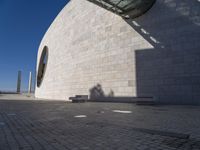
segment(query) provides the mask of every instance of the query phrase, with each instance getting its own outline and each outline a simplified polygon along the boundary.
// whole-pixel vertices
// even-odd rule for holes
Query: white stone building
[[[117,15],[114,13],[116,8],[109,11],[91,2],[87,0],[71,0],[63,9],[51,25],[42,40],[38,51],[37,66],[37,84],[35,94],[36,97],[48,99],[61,99],[68,100],[69,97],[77,95],[90,95],[91,89],[95,87],[100,87],[105,96],[124,97],[154,97],[156,101],[163,103],[176,104],[200,104],[200,2],[197,0],[156,0],[152,7],[148,6],[148,9],[140,6],[135,12],[129,13],[119,13],[120,10],[116,10]],[[128,0],[135,2],[139,0]],[[145,2],[147,0],[140,0]]]

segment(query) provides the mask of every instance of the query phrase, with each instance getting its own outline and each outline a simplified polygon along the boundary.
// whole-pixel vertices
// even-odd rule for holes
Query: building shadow
[[[154,6],[144,15],[138,18],[125,20],[128,24],[144,38],[144,40],[151,44],[154,48],[150,49],[141,49],[135,50],[136,77],[137,97],[155,97],[158,102],[172,104],[200,104],[200,2],[197,0],[169,0],[171,1],[163,0],[157,0]]]

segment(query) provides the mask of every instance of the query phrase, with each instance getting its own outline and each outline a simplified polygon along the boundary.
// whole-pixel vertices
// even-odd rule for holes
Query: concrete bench
[[[72,100],[72,103],[79,103],[88,101],[88,95],[75,95],[75,97],[69,97],[70,100]]]
[[[135,103],[137,105],[155,105],[155,101],[153,97],[98,97],[96,98],[91,99],[88,101],[93,102],[106,102],[121,103]]]

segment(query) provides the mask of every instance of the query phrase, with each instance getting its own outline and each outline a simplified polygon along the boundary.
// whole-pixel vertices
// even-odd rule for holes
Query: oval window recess
[[[48,57],[48,48],[46,45],[43,49],[40,59],[39,64],[37,76],[37,87],[40,87],[44,77],[47,65]]]

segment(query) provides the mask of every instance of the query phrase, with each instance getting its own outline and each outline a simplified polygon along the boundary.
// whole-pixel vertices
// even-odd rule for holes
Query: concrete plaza
[[[26,96],[8,95],[4,96],[0,95],[0,150],[67,150],[84,150],[88,149],[93,150],[176,150],[200,150],[200,106],[138,106],[134,104],[112,103],[67,103],[63,101],[45,101]]]

